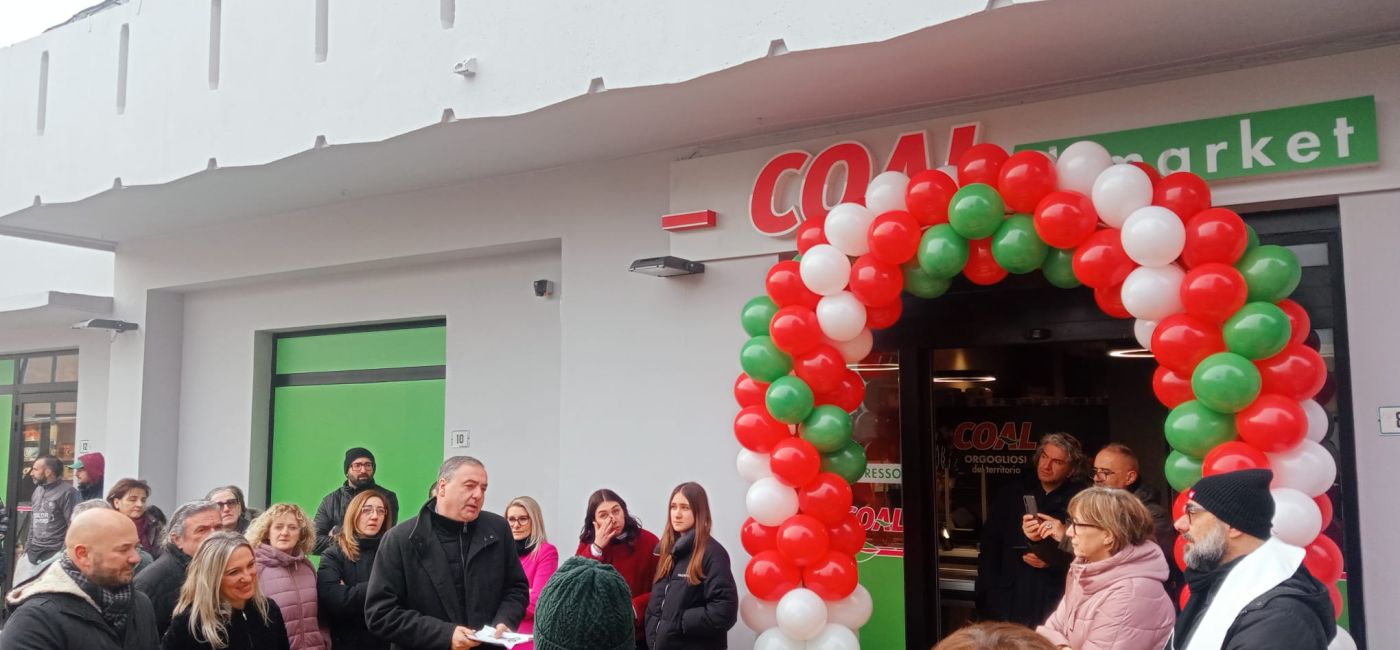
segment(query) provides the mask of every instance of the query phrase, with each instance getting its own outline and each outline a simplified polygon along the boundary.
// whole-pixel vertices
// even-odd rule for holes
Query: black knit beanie
[[[375,462],[375,458],[372,452],[367,449],[360,447],[355,447],[346,451],[343,467],[343,473],[348,473],[351,464],[356,460],[362,458],[368,458],[371,462]]]
[[[1267,540],[1271,535],[1275,504],[1269,487],[1274,475],[1269,469],[1246,469],[1204,477],[1194,484],[1189,497],[1203,508],[1231,527],[1257,538]]]
[[[636,646],[631,592],[627,583],[613,567],[588,558],[574,557],[564,562],[544,587],[537,602],[534,627],[534,642],[536,650],[633,650]]]

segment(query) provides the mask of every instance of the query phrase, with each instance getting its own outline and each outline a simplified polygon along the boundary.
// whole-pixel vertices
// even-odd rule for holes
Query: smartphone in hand
[[[1026,514],[1032,516],[1038,515],[1038,509],[1036,500],[1033,495],[1023,495],[1023,501]]]

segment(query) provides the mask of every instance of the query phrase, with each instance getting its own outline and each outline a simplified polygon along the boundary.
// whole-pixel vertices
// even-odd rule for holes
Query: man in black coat
[[[334,536],[338,533],[350,501],[361,492],[370,489],[383,493],[388,501],[389,521],[398,521],[399,507],[396,494],[375,482],[376,460],[372,452],[365,448],[355,447],[346,451],[343,466],[346,482],[325,496],[319,505],[313,519],[313,526],[315,533],[313,554],[322,554],[334,544]]]
[[[484,466],[476,458],[458,456],[447,459],[440,469],[435,498],[424,505],[418,516],[399,524],[385,535],[375,560],[366,597],[366,621],[369,629],[402,650],[459,650],[481,645],[470,637],[483,630],[513,631],[523,618],[528,604],[529,587],[507,523],[500,515],[481,511],[488,480]]]
[[[12,613],[0,639],[0,650],[144,650],[157,647],[159,642],[152,605],[146,597],[131,586],[135,568],[140,561],[138,533],[131,519],[111,509],[96,509],[74,517],[67,531],[64,555],[13,590],[5,600]]]
[[[213,501],[200,501],[187,502],[175,510],[164,534],[163,552],[160,557],[137,576],[133,583],[136,590],[148,597],[155,611],[157,630],[162,637],[169,626],[189,564],[200,545],[211,533],[219,530],[221,525],[219,508]]]

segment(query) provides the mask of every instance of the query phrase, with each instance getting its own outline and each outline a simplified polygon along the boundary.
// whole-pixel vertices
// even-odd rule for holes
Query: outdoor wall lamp
[[[668,277],[703,273],[705,268],[704,264],[672,256],[659,257],[638,259],[632,262],[628,271],[660,277]]]
[[[117,335],[127,331],[139,330],[139,324],[125,321],[108,319],[89,319],[72,324],[72,329],[93,330],[104,330],[109,332],[112,340],[115,340]]]

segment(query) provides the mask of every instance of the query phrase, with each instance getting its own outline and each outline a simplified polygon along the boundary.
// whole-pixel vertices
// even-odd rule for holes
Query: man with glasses
[[[362,447],[348,449],[344,459],[343,470],[346,476],[346,482],[323,498],[315,514],[313,522],[315,537],[313,553],[320,555],[334,544],[334,536],[338,532],[350,501],[362,491],[373,488],[387,496],[391,520],[397,520],[398,502],[396,493],[375,483],[376,460],[372,452]]]
[[[1191,596],[1177,620],[1169,650],[1192,650],[1230,648],[1256,648],[1325,649],[1335,634],[1335,614],[1326,587],[1309,573],[1303,563],[1305,551],[1271,536],[1275,505],[1270,490],[1271,470],[1249,469],[1201,478],[1190,491],[1184,515],[1175,521],[1175,528],[1186,540],[1184,556]]]

